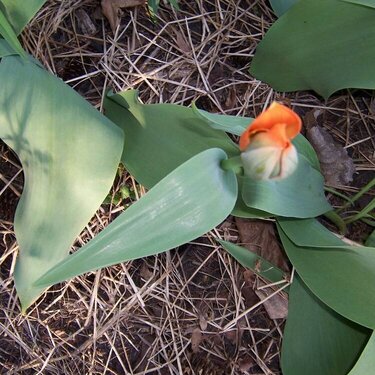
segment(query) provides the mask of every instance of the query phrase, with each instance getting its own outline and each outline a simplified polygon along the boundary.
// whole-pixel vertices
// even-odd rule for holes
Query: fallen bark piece
[[[307,137],[313,146],[320,162],[322,173],[327,184],[333,186],[342,185],[346,185],[353,180],[353,175],[355,172],[355,168],[353,160],[349,157],[346,150],[340,145],[336,143],[331,135],[323,128],[319,126],[313,126],[307,130]]]

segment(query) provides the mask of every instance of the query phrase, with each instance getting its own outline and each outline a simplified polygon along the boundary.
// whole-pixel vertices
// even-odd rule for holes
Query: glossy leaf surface
[[[15,270],[15,280],[17,291],[24,311],[39,295],[44,290],[30,285],[51,267],[67,255],[73,242],[101,204],[109,190],[116,173],[122,150],[123,140],[122,131],[92,107],[68,86],[36,65],[17,56],[2,58],[0,65],[0,136],[19,156],[24,170],[25,182],[24,190],[16,211],[14,226],[17,240],[20,248]]]
[[[285,250],[290,260],[305,283],[317,297],[334,310],[345,317],[364,326],[375,329],[375,316],[373,312],[375,308],[375,248],[360,246],[356,247],[347,245],[323,226],[313,219],[304,220],[278,219],[278,229]]]
[[[277,91],[291,91],[312,89],[327,99],[335,91],[346,88],[356,88],[371,89],[375,88],[375,44],[371,42],[375,39],[375,9],[370,7],[337,0],[300,0],[275,22],[257,48],[251,67],[251,73],[258,79],[268,83]]]
[[[320,301],[306,286],[296,274],[292,284],[290,287],[289,298],[288,317],[284,333],[281,356],[281,364],[284,375],[346,375],[355,363],[372,332],[342,317]],[[361,374],[361,375],[370,374],[371,372]]]
[[[220,162],[227,157],[221,149],[211,149],[203,152],[190,159],[168,175],[138,201],[132,205],[89,243],[46,273],[37,283],[40,285],[47,286],[83,273],[128,260],[144,257],[171,249],[197,238],[216,226],[228,216],[233,208],[237,197],[237,184],[235,174],[231,171],[225,171],[221,169]]]
[[[220,148],[225,151],[228,157],[240,154],[238,148],[224,132],[208,127],[205,121],[199,118],[191,108],[170,104],[141,104],[137,97],[137,90],[130,90],[114,95],[108,94],[104,104],[106,115],[125,131],[125,142],[122,160],[126,167],[139,183],[149,188],[153,186],[177,167],[198,153],[211,148]]]

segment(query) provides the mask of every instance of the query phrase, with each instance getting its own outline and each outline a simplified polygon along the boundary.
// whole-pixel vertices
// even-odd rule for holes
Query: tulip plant
[[[274,103],[255,119],[213,114],[197,109],[168,104],[144,105],[138,99],[136,91],[131,90],[115,94],[109,91],[104,103],[106,117],[100,114],[69,87],[47,72],[21,49],[14,30],[20,30],[42,2],[30,1],[30,14],[17,17],[12,10],[22,2],[3,2],[0,8],[0,83],[0,136],[18,155],[24,168],[25,186],[16,214],[14,226],[19,248],[14,277],[23,312],[36,301],[49,286],[84,273],[129,260],[163,252],[195,239],[218,225],[230,215],[248,218],[271,218],[275,220],[280,238],[295,272],[289,291],[290,303],[282,351],[282,366],[284,375],[317,374],[360,374],[373,363],[372,349],[375,344],[375,314],[375,249],[363,246],[350,246],[319,223],[315,218],[324,214],[331,218],[332,209],[324,195],[323,179],[315,152],[307,140],[300,134],[301,120],[295,112],[279,103]],[[128,208],[97,236],[71,255],[71,245],[105,198],[113,181],[120,160],[140,184],[149,189],[148,193]],[[274,283],[286,278],[283,272],[240,246],[220,240],[221,245],[243,264]],[[239,147],[227,134],[240,136]]]

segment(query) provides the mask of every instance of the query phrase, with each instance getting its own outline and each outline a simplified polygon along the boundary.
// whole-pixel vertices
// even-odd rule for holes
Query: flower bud
[[[282,179],[290,176],[296,170],[298,162],[298,154],[291,141],[301,131],[301,119],[297,114],[288,108],[275,102],[270,107],[253,121],[241,136],[240,141],[241,157],[243,164],[245,175],[255,179],[263,180],[272,179]]]

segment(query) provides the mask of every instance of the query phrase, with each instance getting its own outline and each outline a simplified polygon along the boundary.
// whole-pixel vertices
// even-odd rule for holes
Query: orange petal
[[[273,102],[270,107],[256,118],[249,126],[241,136],[239,145],[241,150],[245,150],[249,144],[251,136],[255,133],[263,131],[267,132],[271,129],[277,124],[285,124],[285,129],[284,131],[287,138],[290,139],[294,138],[300,131],[302,126],[302,122],[299,116],[293,111],[287,107],[283,105],[276,102]]]

